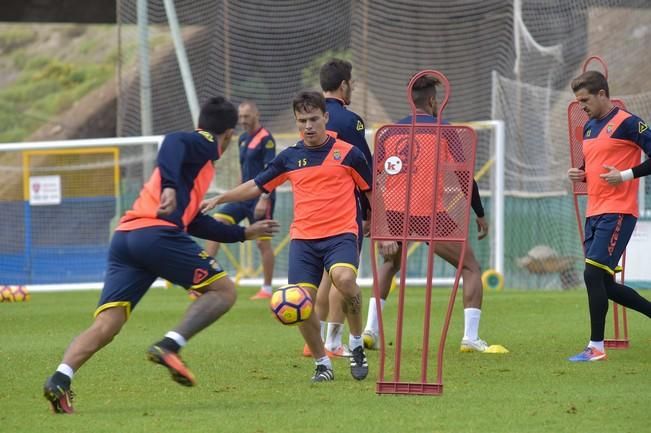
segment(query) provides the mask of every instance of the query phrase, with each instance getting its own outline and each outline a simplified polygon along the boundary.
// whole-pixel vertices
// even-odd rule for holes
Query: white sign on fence
[[[61,179],[59,175],[54,175],[50,176],[33,176],[29,178],[29,202],[31,206],[50,205],[57,205],[61,203]]]

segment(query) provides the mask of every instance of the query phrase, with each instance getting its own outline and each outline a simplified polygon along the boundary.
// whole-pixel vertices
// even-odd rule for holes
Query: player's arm
[[[237,202],[251,200],[261,195],[263,191],[258,187],[253,179],[252,179],[222,194],[210,199],[202,201],[200,207],[200,211],[203,213],[212,209],[221,204],[232,202]]]
[[[271,220],[267,220],[259,221],[245,228],[236,224],[226,224],[200,212],[188,226],[188,233],[193,236],[200,238],[223,243],[229,243],[242,242],[246,240],[255,239],[259,237],[271,236],[278,231],[279,225],[277,221]]]
[[[165,136],[158,153],[157,158],[157,164],[161,180],[161,194],[159,207],[156,212],[158,217],[169,216],[175,211],[177,205],[176,196],[176,191],[178,187],[183,163],[185,158],[186,144],[181,138],[180,134],[176,133]]]
[[[599,176],[613,186],[623,182],[650,175],[651,171],[651,131],[646,123],[634,115],[625,120],[623,125],[626,136],[623,138],[628,138],[637,144],[647,155],[647,159],[637,166],[621,171],[612,166],[604,165],[608,172]]]
[[[276,156],[276,146],[273,137],[269,135],[261,142],[262,150],[263,167],[266,169]],[[266,213],[270,205],[270,194],[262,193],[254,211],[254,215],[256,219],[263,217]]]
[[[279,154],[279,158],[275,158],[269,166],[262,172],[252,179],[219,196],[203,201],[200,205],[200,211],[204,213],[223,203],[250,200],[260,196],[263,193],[269,193],[276,187],[284,182],[287,178],[284,161]]]

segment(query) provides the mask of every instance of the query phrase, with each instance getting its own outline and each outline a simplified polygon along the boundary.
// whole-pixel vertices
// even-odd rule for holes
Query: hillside
[[[85,103],[82,113],[90,115],[97,112],[98,106],[103,107],[102,112],[109,113],[108,122],[100,122],[94,127],[81,128],[81,133],[73,132],[79,129],[79,122],[86,117],[78,115],[67,115],[54,130],[50,128],[50,134],[38,130],[58,115],[74,108],[84,97],[102,86],[106,86],[104,93],[108,95],[116,85],[109,85],[114,80],[118,56],[116,27],[103,25],[47,24],[13,24],[1,23],[0,31],[0,142],[23,141],[29,139],[51,139],[52,133],[71,132],[63,135],[71,137],[81,137],[111,136],[115,134],[115,96],[107,98],[113,103],[106,105],[106,98],[93,98],[99,105]]]

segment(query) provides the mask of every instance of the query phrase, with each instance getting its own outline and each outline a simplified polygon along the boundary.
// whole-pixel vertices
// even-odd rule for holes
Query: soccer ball
[[[28,290],[26,286],[11,286],[10,289],[13,296],[14,302],[26,302],[30,300],[31,299],[31,295]]]
[[[279,288],[272,296],[270,302],[270,307],[276,319],[285,325],[293,325],[306,320],[310,317],[313,309],[313,302],[308,292],[304,289],[297,285],[289,285]]]
[[[9,286],[0,286],[0,302],[14,302],[14,298],[12,290],[13,289]]]

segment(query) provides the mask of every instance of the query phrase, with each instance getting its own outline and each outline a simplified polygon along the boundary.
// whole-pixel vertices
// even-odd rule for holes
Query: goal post
[[[11,232],[5,227],[0,243],[0,284],[24,284],[35,290],[71,290],[84,288],[101,288],[109,237],[119,217],[130,207],[150,173],[151,157],[163,139],[162,135],[137,137],[67,140],[40,142],[6,143],[0,147],[0,169],[14,182],[4,181],[4,189],[0,184],[0,217],[12,227]],[[39,232],[42,240],[48,245],[47,255],[56,253],[62,269],[68,269],[65,275],[43,272],[34,280],[29,263],[33,260],[33,231],[29,212],[34,209],[29,203],[29,177],[38,174],[52,174],[53,170],[77,174],[73,176],[66,175],[61,178],[64,190],[76,182],[77,194],[83,194],[83,182],[102,183],[103,195],[115,196],[99,206],[101,199],[88,199],[63,198],[76,200],[77,213],[93,223],[84,223],[84,218],[77,218],[75,230],[54,226]],[[477,171],[480,188],[492,229],[489,239],[477,243],[475,239],[470,239],[483,267],[499,269],[503,254],[495,248],[503,244],[497,240],[503,236],[503,226],[499,223],[503,210],[493,186],[500,183],[496,170],[502,165],[486,152],[478,154]],[[287,245],[293,205],[290,185],[283,185],[278,189],[275,216],[281,224],[281,232],[271,241],[277,256],[273,283],[275,287],[287,282]],[[248,242],[239,246],[230,246],[229,250],[243,271],[240,275],[221,249],[217,258],[233,278],[237,275],[239,285],[260,285],[262,281],[259,253],[253,243]],[[239,169],[236,149],[229,149],[217,164],[217,174],[212,191],[216,193],[237,185]],[[74,275],[70,270],[78,265],[78,258],[89,251],[82,248],[67,256],[65,251],[75,251],[73,239],[60,239],[65,231],[85,233],[86,239],[78,247],[92,238],[97,245],[92,247],[94,258],[91,274],[80,271]],[[488,121],[470,124],[477,132],[482,146],[492,155],[505,144],[498,144],[500,135],[500,122]],[[58,168],[52,163],[29,168],[35,157],[49,155],[106,155],[102,161],[77,159],[74,163]],[[406,275],[408,285],[423,285],[424,279],[418,269],[427,263],[425,249],[418,248],[410,254],[412,274]],[[359,284],[370,287],[372,283],[368,245],[365,241],[359,273]],[[454,268],[437,260],[434,285],[449,285],[453,282]],[[295,133],[275,134],[278,151],[295,143],[298,137]],[[38,210],[58,210],[59,218],[66,218],[60,213],[61,205],[53,204]],[[374,130],[367,131],[369,142],[373,142]],[[105,221],[98,227],[98,220]],[[160,280],[156,285],[165,286]]]

